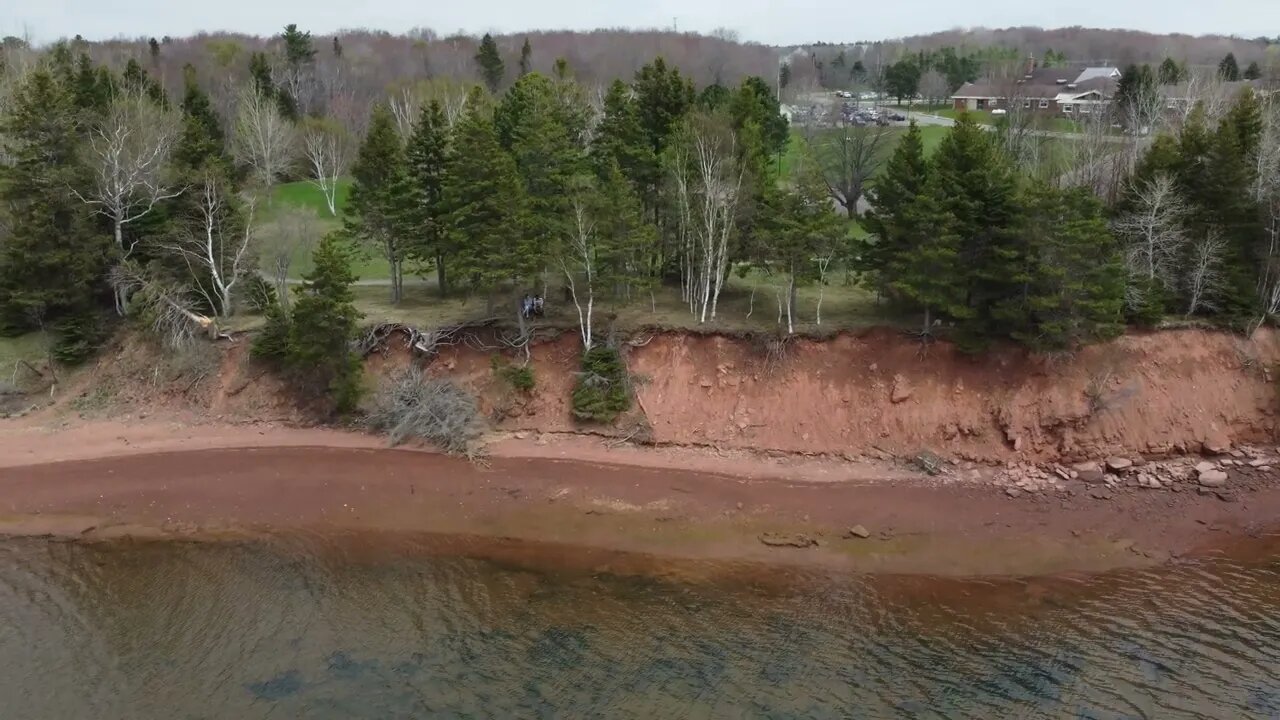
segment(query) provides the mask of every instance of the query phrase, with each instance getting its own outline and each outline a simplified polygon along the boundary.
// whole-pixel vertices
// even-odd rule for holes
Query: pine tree
[[[495,41],[490,34],[486,33],[483,37],[477,53],[475,59],[480,71],[481,76],[486,86],[492,94],[496,94],[501,86],[505,75],[505,65]]]
[[[661,167],[658,161],[662,156],[674,131],[695,103],[695,92],[692,82],[681,75],[677,68],[668,68],[663,58],[659,57],[644,67],[637,74],[633,86],[639,119],[653,162],[644,166],[641,179],[642,198],[649,212],[657,218],[659,205],[659,190],[661,183]],[[624,172],[629,172],[626,164],[621,161]]]
[[[154,36],[148,40],[149,52],[153,65],[157,65],[159,61],[160,51],[160,45]]]
[[[476,90],[468,102],[469,111],[455,126],[445,165],[445,182],[442,197],[448,232],[448,242],[456,256],[452,266],[455,277],[465,278],[473,290],[490,292],[501,282],[529,275],[538,268],[520,230],[524,203],[522,183],[513,158],[499,144],[496,129]]]
[[[0,203],[8,210],[6,240],[0,244],[0,329],[11,334],[42,327],[55,329],[58,355],[65,360],[83,360],[92,350],[98,334],[95,319],[106,291],[105,273],[113,244],[105,233],[96,232],[71,190],[83,190],[87,182],[86,171],[77,154],[81,124],[75,101],[78,87],[67,85],[42,68],[32,72],[18,85],[3,123],[3,152],[8,160],[0,171]]]
[[[321,241],[312,255],[313,269],[306,275],[294,301],[289,331],[287,367],[295,383],[304,391],[326,394],[335,412],[350,412],[359,400],[361,373],[360,359],[352,349],[361,315],[355,308],[352,286],[356,279],[351,269],[354,251],[340,236],[331,233]]]
[[[1247,80],[1257,80],[1262,78],[1262,69],[1257,61],[1252,61],[1243,73],[1243,78]]]
[[[1262,143],[1264,130],[1264,113],[1262,105],[1254,91],[1247,87],[1241,91],[1227,116],[1226,122],[1230,123],[1236,132],[1240,151],[1247,165],[1252,166]]]
[[[930,337],[935,320],[944,317],[961,320],[970,314],[965,304],[964,276],[957,266],[960,240],[952,228],[951,218],[933,193],[923,192],[906,198],[904,203],[882,221],[886,232],[893,238],[896,252],[889,256],[883,271],[883,277],[892,291],[921,310],[923,315],[922,338]]]
[[[521,50],[519,61],[519,72],[521,76],[529,74],[532,70],[532,49],[528,38],[525,37]]]
[[[447,267],[449,251],[445,223],[443,200],[449,127],[439,102],[433,100],[422,113],[409,140],[406,155],[410,187],[404,216],[405,236],[409,238],[411,255],[425,265],[434,265],[441,295],[448,294],[448,278]]]
[[[745,79],[732,97],[730,104],[730,112],[734,119],[735,127],[741,129],[747,122],[754,122],[759,129],[765,152],[772,157],[778,157],[785,151],[790,138],[790,129],[788,121],[781,115],[779,102],[772,89],[761,78],[753,76]]]
[[[627,180],[616,162],[611,162],[597,174],[597,201],[595,209],[604,252],[602,287],[612,288],[616,296],[627,301],[636,293],[652,289],[661,269],[657,266],[657,235],[655,226],[645,220],[642,205],[633,187]]]
[[[407,256],[406,238],[401,234],[403,213],[406,203],[407,182],[404,153],[392,113],[384,104],[374,108],[369,128],[352,169],[353,180],[344,218],[345,231],[353,239],[376,248],[388,263],[391,280],[391,303],[398,304],[403,296],[403,264]]]
[[[1218,70],[1220,77],[1224,80],[1231,82],[1240,80],[1240,70],[1236,59],[1233,53],[1228,53],[1219,64]]]

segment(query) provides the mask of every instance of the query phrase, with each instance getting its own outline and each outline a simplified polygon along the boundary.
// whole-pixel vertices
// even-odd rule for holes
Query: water
[[[294,539],[241,544],[130,543],[89,546],[26,539],[0,542],[0,719],[354,718],[1280,718],[1280,563],[1226,561],[1076,579],[990,582],[826,575],[766,568],[696,568],[699,580],[655,580],[570,570],[535,570],[389,545],[336,538]]]

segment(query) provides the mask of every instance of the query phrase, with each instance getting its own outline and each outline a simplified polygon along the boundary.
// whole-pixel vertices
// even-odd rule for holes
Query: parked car
[[[903,122],[907,120],[906,114],[894,111],[888,114],[888,119],[892,121],[899,122]]]

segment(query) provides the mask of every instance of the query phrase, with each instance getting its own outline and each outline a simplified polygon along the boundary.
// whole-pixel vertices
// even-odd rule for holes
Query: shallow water
[[[641,579],[578,571],[536,570],[360,542],[358,552],[340,539],[296,539],[244,544],[125,543],[88,546],[26,539],[0,542],[0,718],[527,718],[1280,718],[1280,563],[1221,561],[1079,579],[989,582],[829,575],[763,568],[683,568],[695,581]]]

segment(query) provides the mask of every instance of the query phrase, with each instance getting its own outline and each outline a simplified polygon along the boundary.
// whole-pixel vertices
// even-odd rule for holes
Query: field
[[[805,132],[798,128],[792,128],[790,141],[782,159],[781,173],[784,179],[791,176],[803,156],[805,139]],[[920,129],[926,157],[932,154],[948,132],[948,128],[941,126],[920,125]],[[899,137],[906,132],[906,127],[896,126],[889,129],[894,135],[884,146],[884,153],[886,160],[896,146]],[[815,142],[820,142],[836,130],[828,128],[816,130],[814,136]]]

